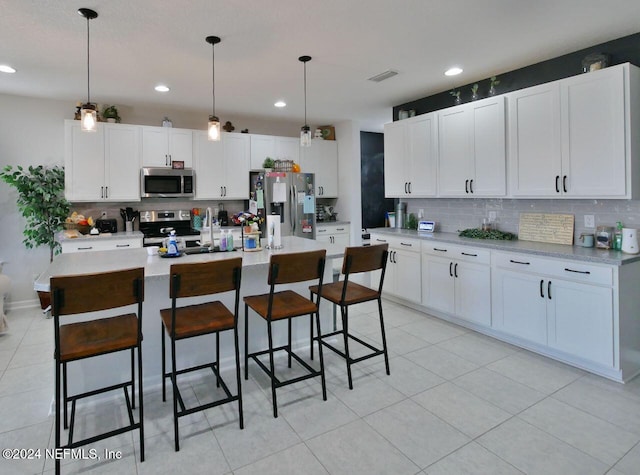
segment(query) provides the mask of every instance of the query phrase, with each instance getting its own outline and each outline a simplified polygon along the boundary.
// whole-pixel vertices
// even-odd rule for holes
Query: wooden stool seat
[[[66,362],[91,356],[97,356],[103,354],[135,347],[138,343],[138,320],[135,314],[127,314],[125,315],[64,325],[60,326],[60,361]]]
[[[273,293],[273,306],[270,318],[274,321],[303,315],[314,314],[317,310],[317,306],[315,303],[295,292],[290,290]],[[244,297],[244,302],[264,319],[268,319],[269,294],[259,295]]]
[[[320,377],[321,381],[323,400],[327,399],[322,348],[319,344],[320,369],[316,370],[296,354],[292,349],[292,318],[308,315],[313,319],[314,313],[320,335],[319,296],[314,303],[313,296],[307,298],[291,290],[275,291],[276,285],[287,284],[317,280],[317,288],[322,289],[323,278],[326,255],[326,250],[320,250],[285,254],[274,254],[270,257],[268,281],[270,293],[244,297],[245,309],[245,379],[248,379],[248,362],[250,357],[267,374],[271,383],[273,416],[278,418],[276,388],[295,383],[311,378]],[[257,352],[249,352],[249,328],[248,311],[249,307],[267,322],[268,348]],[[285,351],[288,357],[288,367],[291,368],[293,358],[306,370],[304,375],[282,381],[275,373],[274,354],[278,351]],[[288,344],[274,348],[273,341],[272,323],[279,320],[287,320],[288,328]],[[261,355],[269,355],[269,366],[265,365],[260,359]],[[313,337],[309,343],[313,345]]]
[[[335,304],[351,305],[365,302],[377,299],[379,296],[379,292],[375,290],[353,282],[347,282],[347,286],[346,293],[343,300],[343,295],[344,282],[340,281],[329,284],[323,286],[322,293],[322,297],[330,301]],[[311,286],[310,291],[315,294],[318,294],[318,286]]]
[[[381,299],[381,295],[388,255],[388,244],[371,246],[347,247],[344,255],[342,271],[345,279],[321,287],[315,286],[310,287],[311,294],[324,298],[340,307],[342,320],[342,329],[325,334],[318,333],[319,347],[325,346],[346,360],[349,389],[353,389],[351,365],[379,355],[384,355],[387,376],[390,372]],[[381,332],[382,348],[378,348],[354,335],[349,333],[348,318],[348,308],[352,305],[377,299]],[[349,280],[350,275],[381,270],[379,283],[377,289],[369,288]],[[351,357],[349,347],[350,339],[369,349],[368,353],[357,358]],[[344,351],[342,351],[324,339],[342,334],[344,347]],[[310,334],[313,339],[313,319],[310,321]],[[313,360],[313,344],[310,349]]]
[[[193,305],[176,309],[176,320],[175,337],[177,340],[220,331],[234,329],[234,314],[220,301],[206,303]],[[169,334],[173,331],[171,309],[164,309],[160,311],[162,320]]]

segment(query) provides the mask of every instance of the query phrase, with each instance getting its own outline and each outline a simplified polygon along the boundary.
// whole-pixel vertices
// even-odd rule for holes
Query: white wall
[[[65,101],[40,99],[0,94],[0,167],[10,164],[16,166],[64,164],[64,119],[72,119],[76,105]],[[13,289],[7,302],[10,309],[36,304],[36,296],[33,290],[33,279],[49,265],[49,253],[47,248],[27,249],[22,245],[24,221],[16,206],[16,191],[0,181],[0,227],[2,234],[0,249],[0,261],[6,261],[2,272],[11,278]],[[160,125],[164,116],[171,118],[175,127],[191,128],[205,130],[207,118],[201,112],[195,113],[185,110],[174,110],[153,106],[146,108],[119,108],[119,114],[124,122],[145,125]],[[221,121],[231,120],[236,128],[235,133],[247,127],[250,133],[295,136],[299,134],[300,123],[235,117],[221,115]]]

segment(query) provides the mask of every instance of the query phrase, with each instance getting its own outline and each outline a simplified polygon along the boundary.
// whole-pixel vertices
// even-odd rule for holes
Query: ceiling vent
[[[390,78],[398,74],[398,71],[388,70],[372,77],[368,78],[369,81],[378,82],[378,83]]]

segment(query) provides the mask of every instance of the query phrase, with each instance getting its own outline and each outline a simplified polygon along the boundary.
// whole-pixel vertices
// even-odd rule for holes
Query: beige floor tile
[[[427,468],[424,473],[430,475],[478,475],[482,474],[501,475],[517,475],[523,473],[497,456],[473,441]]]

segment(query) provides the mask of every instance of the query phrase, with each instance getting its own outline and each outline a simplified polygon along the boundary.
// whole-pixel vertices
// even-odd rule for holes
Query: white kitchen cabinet
[[[120,250],[138,248],[143,248],[143,237],[124,237],[118,238],[110,237],[108,240],[95,235],[95,237],[76,239],[66,239],[61,242],[62,253],[91,252],[109,250]]]
[[[438,112],[438,196],[447,197],[489,197],[506,195],[506,154],[505,131],[505,105],[503,96],[490,98],[449,108]]]
[[[71,202],[90,201],[140,201],[140,195],[140,132],[139,127],[121,124],[99,123],[96,132],[85,132],[81,130],[79,121],[67,120],[65,124],[65,196]]]
[[[193,167],[193,131],[189,129],[183,129],[168,127],[162,127],[142,126],[142,163],[144,167],[171,167],[174,161],[183,161],[185,169]]]
[[[441,243],[423,242],[422,251],[422,304],[430,309],[440,311],[465,320],[485,326],[491,326],[491,316],[490,255],[489,251],[463,247]]]
[[[385,196],[402,198],[411,197],[425,197],[436,196],[436,161],[438,144],[437,121],[436,113],[430,113],[391,123],[385,125],[384,129],[385,139],[384,143],[385,153]]]
[[[614,293],[613,270],[610,266],[561,261],[520,254],[494,253],[493,292],[494,328],[522,339],[560,351],[573,357],[608,368],[614,368],[614,330],[615,324],[613,298]]]
[[[398,297],[410,302],[420,303],[421,299],[421,275],[420,252],[420,241],[416,239],[395,237],[375,234],[371,234],[371,244],[389,243],[388,257],[383,288],[384,293]],[[372,282],[378,282],[380,271],[376,271],[372,277]]]
[[[265,158],[269,157],[275,160],[291,160],[298,164],[300,160],[300,138],[250,134],[250,147],[251,151],[250,166],[251,170],[262,169]]]
[[[302,147],[300,150],[300,160],[301,172],[315,174],[315,188],[316,198],[338,198],[338,155],[337,142],[332,140],[323,140],[313,139],[310,147]]]
[[[337,244],[346,247],[350,245],[350,237],[349,224],[322,224],[318,223],[316,230],[316,240],[319,241],[333,244]]]
[[[193,151],[194,157],[193,162],[195,173],[195,199],[219,199],[224,185],[225,175],[224,153],[222,140],[218,141],[209,141],[207,131],[193,131]]]
[[[640,88],[640,74],[635,66],[624,64],[526,89],[508,94],[509,112],[509,140],[510,190],[513,197],[570,198],[632,198],[638,174],[633,163],[638,151],[638,138],[630,130],[631,119],[639,112],[637,92]]]
[[[222,137],[224,160],[224,183],[222,186],[220,198],[227,199],[240,199],[244,200],[249,198],[249,180],[250,158],[250,137],[246,134],[223,133]]]

